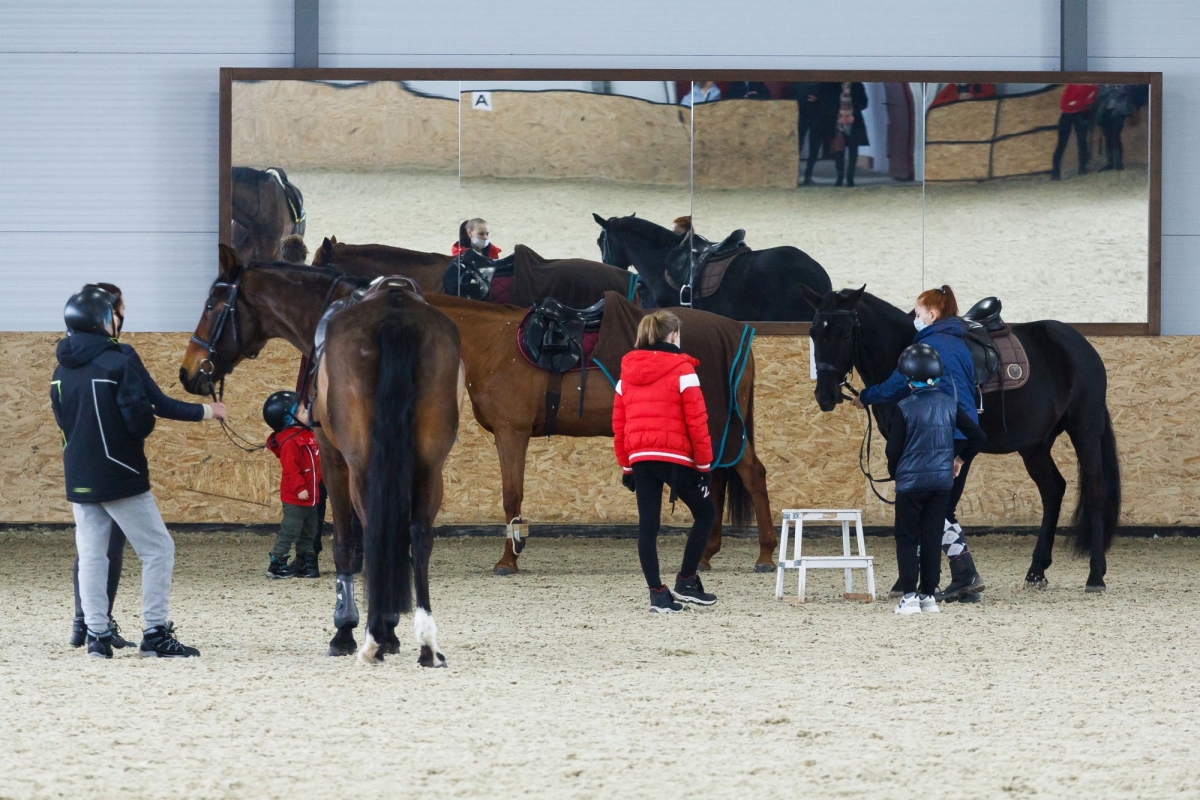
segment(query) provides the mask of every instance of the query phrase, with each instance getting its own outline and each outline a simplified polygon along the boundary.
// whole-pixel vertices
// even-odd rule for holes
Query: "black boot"
[[[971,554],[967,552],[949,560],[952,580],[945,590],[937,593],[936,599],[948,601],[954,600],[965,594],[976,594],[982,591],[985,587],[975,567]]]
[[[298,556],[292,568],[295,577],[315,579],[320,577],[317,553],[311,551]]]
[[[70,647],[81,647],[86,643],[87,631],[86,624],[83,617],[75,617],[73,620],[71,635],[69,641]]]
[[[270,564],[265,573],[266,578],[277,579],[290,578],[294,576],[293,568],[288,566],[288,557],[277,558],[273,554],[270,558]]]

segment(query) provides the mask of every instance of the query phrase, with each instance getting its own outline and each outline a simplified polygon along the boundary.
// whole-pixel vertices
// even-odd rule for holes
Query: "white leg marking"
[[[360,665],[373,665],[377,663],[375,658],[379,648],[379,643],[375,641],[371,633],[367,631],[364,642],[359,651],[357,657],[357,663]]]
[[[435,665],[441,661],[436,642],[437,626],[433,616],[423,608],[417,607],[414,616],[414,633],[419,644],[427,646],[431,649]]]

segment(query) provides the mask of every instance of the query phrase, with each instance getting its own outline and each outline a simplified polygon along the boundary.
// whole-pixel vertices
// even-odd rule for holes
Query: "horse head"
[[[603,263],[619,268],[626,269],[630,268],[633,262],[621,239],[619,232],[614,231],[610,233],[610,226],[617,218],[606,219],[597,214],[593,213],[593,218],[602,229],[597,240],[597,244],[601,252]]]
[[[848,378],[854,366],[859,344],[860,328],[858,316],[859,304],[865,291],[865,285],[857,290],[846,290],[830,292],[823,296],[806,286],[803,290],[805,298],[816,310],[809,333],[813,359],[817,372],[815,395],[818,404],[823,412],[832,411],[843,399],[842,385]]]
[[[311,264],[314,266],[331,267],[334,265],[334,252],[335,248],[338,243],[335,236],[333,237],[325,237],[321,245],[314,251]]]
[[[203,312],[186,350],[180,367],[180,382],[190,394],[204,395],[211,394],[215,383],[225,377],[243,358],[254,358],[266,343],[266,339],[244,300],[238,297],[248,270],[240,262],[232,249],[223,244],[219,246],[220,256],[219,276],[210,288]]]

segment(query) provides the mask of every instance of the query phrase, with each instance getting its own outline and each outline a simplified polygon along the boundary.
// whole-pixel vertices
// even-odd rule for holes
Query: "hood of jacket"
[[[119,344],[107,336],[90,333],[76,332],[64,338],[58,343],[56,355],[58,362],[64,367],[71,369],[79,368],[91,363],[102,353],[110,349],[119,350]]]
[[[931,336],[941,334],[955,336],[961,338],[965,335],[965,328],[961,320],[956,317],[950,317],[935,322],[918,332],[913,340],[918,343]]]
[[[670,350],[656,346],[649,348],[633,350],[626,354],[622,360],[621,380],[628,385],[649,385],[660,379],[672,369],[683,363],[690,364],[693,369],[701,362],[671,346]]]
[[[268,438],[266,442],[266,448],[278,458],[282,448],[285,443],[294,439],[299,439],[298,444],[303,444],[309,437],[304,434],[310,433],[307,428],[296,425],[292,425],[277,433],[272,433]]]

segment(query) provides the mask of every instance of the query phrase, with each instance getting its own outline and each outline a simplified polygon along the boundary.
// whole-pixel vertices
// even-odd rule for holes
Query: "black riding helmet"
[[[288,391],[278,391],[269,396],[263,405],[263,419],[277,433],[295,423],[294,413],[300,399],[296,392]]]
[[[118,300],[117,296],[97,286],[88,286],[69,298],[64,309],[64,320],[68,330],[74,332],[99,334],[106,336],[110,335],[109,324],[112,318],[114,306]]]
[[[898,363],[898,371],[908,379],[910,385],[920,385],[933,386],[943,375],[943,365],[939,354],[931,345],[919,343],[908,346],[901,354]]]

